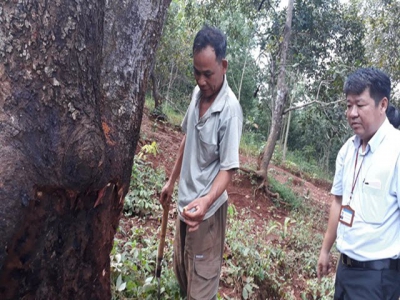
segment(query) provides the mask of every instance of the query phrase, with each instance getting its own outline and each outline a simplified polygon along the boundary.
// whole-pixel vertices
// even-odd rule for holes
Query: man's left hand
[[[207,198],[205,195],[204,197],[198,198],[193,201],[183,209],[182,216],[183,217],[185,222],[189,227],[189,232],[193,232],[193,231],[197,230],[200,224],[203,220],[209,207],[208,204]]]

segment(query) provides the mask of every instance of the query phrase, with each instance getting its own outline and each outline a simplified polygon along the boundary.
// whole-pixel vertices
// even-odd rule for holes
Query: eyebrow
[[[355,100],[356,103],[360,102],[364,102],[366,100],[363,98],[359,98],[358,96]],[[347,103],[351,101],[346,97],[346,101]]]
[[[208,73],[212,73],[212,71],[210,70],[201,71],[199,70],[193,65],[193,67],[194,71],[201,74]]]

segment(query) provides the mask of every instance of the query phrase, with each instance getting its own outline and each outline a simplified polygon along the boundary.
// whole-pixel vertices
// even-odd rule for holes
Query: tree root
[[[276,199],[280,202],[282,202],[278,199],[280,198],[279,193],[274,193],[268,189],[268,180],[266,174],[261,170],[254,170],[241,167],[240,166],[239,170],[251,176],[256,178],[257,180],[261,181],[261,184],[254,190],[253,197],[256,198],[257,192],[260,191],[262,196],[266,198],[272,198]]]

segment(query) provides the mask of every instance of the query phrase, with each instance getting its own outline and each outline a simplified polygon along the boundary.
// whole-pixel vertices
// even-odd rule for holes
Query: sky
[[[287,6],[288,0],[281,0],[281,2],[280,7],[284,7]],[[342,3],[347,3],[350,1],[348,0],[338,0]]]

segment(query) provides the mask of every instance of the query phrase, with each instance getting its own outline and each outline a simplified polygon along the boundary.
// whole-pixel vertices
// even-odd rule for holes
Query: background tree
[[[156,62],[154,68],[152,86],[153,90],[152,93],[154,100],[158,99],[154,96],[159,94],[159,100],[155,104],[155,109],[161,112],[162,108],[161,105],[166,101],[166,105],[172,106],[174,109],[179,110],[184,113],[184,108],[188,102],[188,98],[193,88],[191,53],[192,40],[195,34],[195,29],[191,27],[185,12],[185,1],[181,0],[173,0],[168,10],[166,21],[160,45],[156,54]]]
[[[343,107],[336,102],[344,99],[342,93],[343,83],[347,75],[356,68],[371,64],[370,52],[390,38],[388,44],[393,45],[389,53],[394,53],[396,39],[392,34],[396,28],[396,18],[373,18],[379,13],[367,13],[367,6],[385,16],[391,16],[390,7],[394,11],[398,3],[394,1],[365,1],[353,0],[351,5],[342,4],[339,0],[322,1],[318,0],[305,1],[295,0],[292,27],[292,39],[289,49],[289,58],[285,66],[287,90],[292,101],[290,109],[288,100],[284,106],[282,123],[276,139],[282,139],[283,127],[288,128],[288,149],[300,153],[318,153],[316,159],[326,169],[333,170],[334,164],[335,150],[349,133],[345,128],[346,120],[338,117]],[[162,96],[168,95],[169,101],[178,111],[187,106],[194,82],[192,78],[190,47],[195,32],[205,23],[220,27],[228,36],[228,53],[229,67],[227,76],[231,87],[240,100],[245,116],[244,131],[252,136],[251,140],[264,144],[271,131],[273,120],[274,103],[277,98],[277,87],[286,11],[279,0],[261,1],[238,0],[232,1],[218,1],[214,0],[191,1],[174,0],[164,35],[165,39],[157,54],[159,58],[155,69],[160,75],[159,85]],[[380,22],[374,34],[376,43],[374,47],[370,47],[371,22],[376,23]],[[294,114],[288,126],[286,115],[289,108]],[[319,124],[321,136],[312,133]],[[327,138],[332,145],[328,148],[326,143],[321,142]],[[381,30],[389,33],[380,35]],[[380,55],[373,55],[377,60]],[[383,60],[390,63],[390,58]],[[292,135],[291,128],[296,128]]]
[[[336,103],[339,95],[340,97],[344,78],[351,69],[361,65],[363,61],[363,26],[359,19],[352,18],[353,12],[347,10],[337,1],[310,1],[305,3],[299,0],[295,3],[294,8],[292,41],[289,51],[291,55],[285,68],[287,79],[288,91],[300,90],[297,86],[304,85],[303,92],[292,99],[292,109],[298,107],[305,107],[307,102],[312,103]],[[283,53],[279,44],[283,39],[279,25],[282,21],[282,15],[276,12],[270,14],[269,23],[263,26],[266,30],[264,34],[260,33],[262,55],[267,56],[266,69],[269,75],[264,75],[266,84],[262,85],[267,105],[275,103],[271,99],[277,98],[276,91],[278,74],[276,65],[279,65],[277,59]],[[324,105],[309,111],[312,115],[317,111],[321,118],[321,123],[331,124],[323,120],[334,120],[333,116],[338,112],[328,107],[321,110]],[[264,151],[261,169],[258,173],[265,176],[275,145],[268,145],[268,140],[265,150],[269,150],[269,154]],[[329,149],[325,147],[323,162],[324,166],[329,165],[331,158]],[[275,113],[271,120],[271,124],[280,124],[278,132],[282,129],[282,121],[277,123]],[[329,130],[333,133],[336,124],[332,124]],[[308,145],[312,145],[315,140],[311,140]],[[290,110],[282,110],[283,114]]]
[[[352,0],[350,5],[354,10],[358,16],[363,18],[367,32],[363,41],[366,49],[365,56],[369,64],[380,68],[386,71],[391,77],[395,87],[400,81],[400,21],[398,17],[400,13],[400,2],[396,0]]]
[[[167,105],[172,106],[175,110],[184,111],[190,100],[190,95],[194,85],[192,61],[192,42],[197,31],[205,24],[217,26],[227,34],[228,40],[228,48],[227,52],[229,64],[228,73],[228,81],[231,87],[239,98],[244,110],[251,110],[254,106],[254,99],[253,95],[257,85],[256,81],[259,69],[251,52],[255,43],[253,38],[254,32],[254,18],[252,14],[255,10],[253,4],[249,7],[247,1],[205,1],[201,3],[197,1],[191,1],[174,0],[170,6],[163,36],[157,54],[157,62],[153,71],[157,74],[160,96],[167,101]]]
[[[40,0],[22,2],[2,1],[0,5],[0,234],[0,299],[110,299],[109,256],[122,207],[123,199],[128,189],[134,153],[138,139],[147,80],[161,31],[169,0],[149,1],[49,1]]]
[[[267,141],[262,160],[259,174],[263,177],[263,182],[261,186],[264,190],[268,192],[268,179],[267,175],[268,165],[271,159],[282,124],[283,110],[288,96],[288,92],[286,82],[286,64],[289,53],[289,47],[291,32],[294,0],[289,0],[288,3],[286,21],[283,34],[283,40],[281,46],[281,52],[278,78],[277,83],[277,88],[276,99],[274,103],[274,107],[271,128]]]

